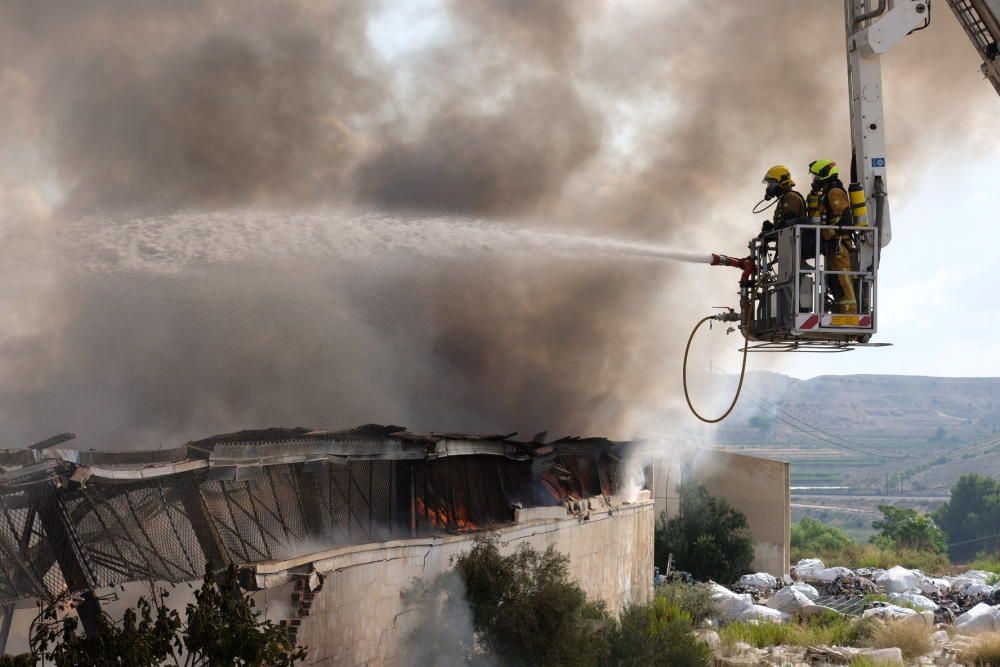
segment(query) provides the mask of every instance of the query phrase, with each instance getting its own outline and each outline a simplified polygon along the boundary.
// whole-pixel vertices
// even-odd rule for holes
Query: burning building
[[[69,434],[24,449],[0,451],[0,550],[0,604],[4,605],[3,639],[6,644],[14,608],[70,590],[82,598],[78,610],[85,628],[91,626],[100,608],[97,590],[137,581],[183,582],[199,578],[208,563],[239,565],[243,585],[282,602],[282,620],[299,642],[309,647],[311,661],[342,663],[392,663],[398,659],[398,642],[409,630],[407,602],[400,593],[415,579],[432,577],[450,568],[450,557],[469,549],[475,532],[485,529],[498,531],[509,549],[525,543],[541,548],[551,545],[570,557],[570,571],[590,597],[606,601],[611,609],[651,597],[654,505],[641,468],[630,464],[642,444],[597,438],[519,441],[512,435],[414,434],[399,427],[369,425],[345,431],[274,429],[220,435],[169,450],[126,452],[79,451],[59,448]]]

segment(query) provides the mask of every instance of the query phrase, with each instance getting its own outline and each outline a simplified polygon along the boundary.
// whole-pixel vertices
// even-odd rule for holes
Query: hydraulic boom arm
[[[947,0],[949,4],[983,61],[982,71],[1000,95],[1000,44],[1000,0]]]
[[[930,20],[930,0],[861,0],[845,0],[849,88],[853,154],[852,167],[852,178],[864,186],[864,191],[873,201],[869,202],[869,210],[875,211],[875,223],[880,229],[881,246],[887,246],[891,240],[891,221],[887,195],[884,117],[882,95],[881,56],[913,32],[927,27]]]

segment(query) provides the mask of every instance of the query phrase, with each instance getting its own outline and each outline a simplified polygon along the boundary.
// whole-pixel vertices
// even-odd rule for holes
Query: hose
[[[682,374],[685,399],[690,410],[702,422],[712,424],[721,422],[733,411],[739,399],[745,378],[749,347],[749,341],[747,329],[749,325],[743,328],[744,338],[744,346],[739,383],[735,394],[729,406],[723,414],[717,418],[706,418],[697,411],[690,398],[687,379],[687,369],[690,347],[699,328],[707,321],[718,318],[717,316],[711,315],[703,318],[696,324],[688,339],[684,354]],[[753,313],[754,301],[751,297],[749,313]]]

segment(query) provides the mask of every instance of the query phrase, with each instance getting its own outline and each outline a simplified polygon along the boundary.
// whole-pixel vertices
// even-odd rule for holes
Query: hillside
[[[721,444],[765,443],[796,443],[801,440],[803,423],[856,442],[876,447],[908,450],[925,446],[960,445],[981,441],[1000,435],[1000,378],[949,378],[877,375],[820,376],[805,381],[774,373],[752,373],[748,379],[746,392],[738,409],[719,431],[718,440]]]
[[[1000,378],[949,378],[875,375],[821,376],[804,381],[776,373],[754,373],[749,376],[739,408],[716,432],[716,443],[730,450],[791,461],[794,519],[809,515],[862,533],[878,515],[877,504],[888,503],[928,510],[945,500],[951,487],[962,474],[975,473],[1000,477]]]

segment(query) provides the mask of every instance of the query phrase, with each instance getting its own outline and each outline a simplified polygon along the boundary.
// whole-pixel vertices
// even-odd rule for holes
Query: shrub
[[[923,624],[904,621],[890,622],[876,629],[867,643],[871,648],[888,648],[899,647],[905,659],[911,659],[926,655],[934,648],[928,630]]]
[[[665,599],[690,614],[692,622],[695,626],[700,625],[704,620],[716,618],[719,612],[718,604],[712,596],[712,591],[708,585],[698,583],[690,584],[675,582],[662,585],[657,589],[657,596]]]
[[[855,543],[846,532],[839,528],[825,524],[810,517],[804,517],[796,524],[791,527],[791,547],[807,553],[815,554],[817,553],[839,551]]]
[[[738,642],[744,642],[756,648],[764,648],[780,645],[800,645],[800,631],[797,625],[767,622],[763,623],[737,621],[727,625],[720,630],[719,635],[724,644],[731,646]]]
[[[567,557],[550,547],[542,553],[523,543],[514,553],[505,556],[500,553],[498,535],[481,535],[476,538],[472,550],[456,559],[455,568],[463,579],[476,633],[481,645],[509,665],[596,665],[606,652],[606,645],[592,622],[593,617],[602,615],[601,609],[588,604],[583,590],[569,578]]]
[[[655,561],[665,571],[669,555],[673,553],[677,567],[687,571],[700,580],[712,579],[728,584],[750,571],[754,555],[752,541],[746,533],[747,523],[745,515],[734,509],[725,500],[712,497],[705,487],[693,481],[687,481],[680,485],[680,516],[667,520],[663,514],[657,522],[655,538]]]
[[[992,632],[982,634],[976,637],[958,656],[962,664],[986,667],[1000,665],[1000,633]]]
[[[711,665],[712,654],[707,645],[695,637],[692,630],[692,616],[662,595],[657,595],[650,604],[627,606],[608,634],[609,650],[605,664],[609,666],[626,666],[643,667],[647,665],[669,667],[698,667]]]
[[[890,505],[879,505],[878,508],[883,515],[882,519],[873,522],[872,527],[880,532],[870,540],[875,544],[892,548],[899,548],[936,553],[943,553],[947,540],[945,535],[930,516],[918,513],[913,509],[896,508]]]
[[[97,632],[92,635],[80,634],[76,615],[63,615],[59,606],[66,602],[65,598],[49,602],[32,624],[30,643],[32,659],[59,667],[128,665],[132,667],[154,667],[176,659],[181,647],[186,653],[187,665],[242,665],[246,667],[278,666],[290,667],[306,658],[305,648],[294,646],[283,628],[267,620],[262,620],[250,596],[240,590],[236,567],[231,565],[219,575],[209,562],[200,589],[195,592],[195,602],[187,604],[185,618],[164,605],[168,591],[154,588],[150,597],[139,597],[136,607],[127,609],[119,622],[103,613],[97,619]]]

